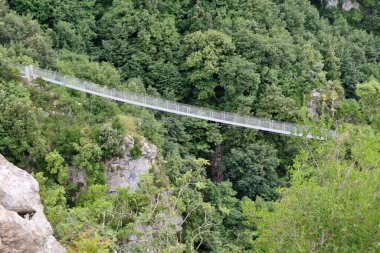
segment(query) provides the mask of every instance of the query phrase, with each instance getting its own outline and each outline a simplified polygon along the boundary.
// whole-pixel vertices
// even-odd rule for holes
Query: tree
[[[305,31],[309,31],[314,32],[318,31],[319,25],[320,23],[318,10],[311,5],[308,1],[300,0],[296,0],[292,1],[284,1],[280,6],[282,12],[287,14],[283,16],[288,28],[293,33],[301,33]]]
[[[89,112],[91,116],[91,120],[96,123],[103,123],[109,121],[115,114],[116,116],[119,111],[119,109],[115,101],[97,96],[93,96],[89,97],[89,102],[85,105],[85,109]]]
[[[18,163],[25,164],[30,155],[34,157],[39,157],[45,153],[45,141],[41,133],[40,116],[40,110],[34,106],[24,89],[20,88],[19,84],[11,81],[6,84],[0,83],[0,151],[14,162]]]
[[[218,85],[219,71],[222,65],[226,60],[228,56],[234,52],[235,46],[231,37],[224,33],[216,30],[208,30],[204,32],[199,31],[186,35],[184,39],[188,49],[188,54],[185,65],[188,71],[188,81],[195,89],[193,92],[196,99],[204,100],[215,97],[215,89]]]
[[[172,187],[171,198],[175,204],[173,210],[182,214],[183,219],[182,230],[180,233],[180,241],[186,245],[186,251],[193,251],[232,252],[242,251],[249,248],[244,239],[245,228],[240,228],[240,222],[242,218],[241,210],[238,204],[238,200],[235,196],[236,192],[233,191],[229,182],[223,182],[219,184],[215,184],[205,177],[205,172],[203,167],[209,163],[203,159],[195,159],[190,157],[183,159],[176,157],[169,161],[168,168],[170,171],[169,175]]]
[[[7,0],[0,0],[0,17],[5,16],[9,11],[9,6]]]
[[[92,41],[95,35],[95,0],[85,0],[80,2],[71,0],[59,0],[55,1],[49,0],[44,0],[40,1],[36,0],[29,0],[25,1],[17,0],[12,0],[10,3],[12,8],[16,10],[18,14],[23,15],[28,14],[39,21],[46,29],[48,27],[54,30],[50,33],[53,38],[56,46],[59,48],[63,48],[67,47],[73,50],[84,51],[91,51],[92,47]],[[69,35],[69,37],[64,37],[65,35]],[[58,40],[62,38],[62,42]]]
[[[273,200],[277,198],[276,187],[280,186],[280,181],[277,176],[276,169],[279,164],[279,160],[276,155],[276,150],[265,144],[258,144],[256,143],[242,149],[232,149],[230,153],[225,156],[223,163],[223,167],[227,173],[228,177],[233,182],[233,187],[238,193],[239,197],[247,196],[254,199],[259,196],[267,200]]]
[[[86,180],[89,184],[102,183],[105,181],[104,170],[104,166],[100,163],[102,156],[102,152],[100,147],[96,143],[89,139],[81,138],[78,144],[75,142],[74,147],[77,153],[73,158],[73,165],[79,169],[84,169],[86,172]]]
[[[256,71],[257,67],[254,63],[250,62],[244,58],[236,56],[238,57],[231,57],[228,61],[224,63],[220,70],[220,86],[223,87],[223,94],[215,94],[223,99],[221,99],[224,109],[229,110],[238,110],[243,112],[249,114],[254,103],[256,99],[257,92],[260,82],[260,75]]]
[[[184,124],[185,130],[192,138],[188,139],[189,143],[186,143],[187,135],[182,136],[185,138],[178,141],[189,148],[188,152],[193,155],[197,157],[208,157],[211,153],[215,145],[222,143],[223,139],[219,129],[219,126],[215,124],[209,123],[205,121],[195,119],[185,120]],[[175,129],[171,129],[170,134]],[[181,135],[177,137],[182,137]]]
[[[75,53],[71,52],[67,50],[62,50],[58,55],[57,67],[60,73],[68,75],[73,76],[91,81],[100,85],[104,85],[112,87],[116,87],[120,86],[121,80],[119,71],[108,62],[99,62],[91,61],[87,55]]]
[[[357,94],[360,98],[360,103],[364,114],[368,119],[371,124],[372,122],[375,129],[380,129],[380,82],[375,79],[372,79],[367,82],[363,83],[357,85]]]
[[[93,40],[96,34],[95,33],[95,0],[84,0],[79,2],[74,0],[59,0],[57,4],[54,6],[52,15],[56,20],[55,24],[58,24],[59,21],[64,21],[71,24],[73,30],[77,36],[82,47],[78,49],[82,51],[85,50],[88,52],[91,52],[93,45]]]
[[[41,35],[37,35],[27,39],[24,43],[26,46],[26,54],[39,63],[41,67],[46,67],[51,66],[54,64],[56,55],[55,51],[53,51],[51,43],[45,36]]]
[[[188,96],[189,89],[183,85],[184,79],[183,74],[180,72],[183,52],[181,44],[180,35],[177,30],[174,18],[168,16],[162,16],[156,15],[156,12],[149,13],[147,9],[139,9],[133,3],[133,1],[114,1],[113,5],[107,13],[103,16],[99,25],[103,48],[101,52],[102,57],[113,63],[121,70],[122,76],[125,80],[130,80],[136,78],[141,79],[146,88],[155,88],[161,94],[173,99],[182,98]]]
[[[1,33],[0,38],[0,42],[3,44],[8,44],[12,42],[20,42],[25,41],[29,38],[42,33],[40,28],[38,22],[34,21],[29,17],[21,17],[16,14],[11,12],[6,15],[0,19],[0,29]],[[17,30],[17,33],[11,32]]]
[[[64,187],[54,183],[49,183],[47,177],[44,177],[44,174],[41,172],[38,173],[33,175],[36,179],[39,185],[40,189],[39,193],[45,209],[49,218],[53,218],[54,213],[54,209],[59,206],[60,206],[64,207],[66,204],[65,191]]]
[[[261,98],[257,106],[257,110],[256,115],[260,117],[264,117],[273,119],[278,120],[283,120],[292,121],[296,118],[297,114],[297,109],[296,104],[294,100],[283,95],[281,88],[275,85],[270,85],[272,86],[268,86]]]
[[[32,17],[36,19],[43,24],[48,24],[48,25],[53,23],[54,19],[53,11],[55,2],[52,0],[25,0],[27,1],[21,0],[10,0],[10,6],[20,15],[30,14]]]
[[[56,151],[54,151],[49,153],[45,156],[45,160],[47,164],[46,169],[51,175],[56,176],[56,178],[57,182],[61,185],[65,185],[67,181],[68,177],[68,170],[67,166],[64,165],[64,160],[60,154]]]
[[[180,70],[178,66],[173,63],[167,62],[166,63],[164,59],[160,59],[148,67],[148,76],[150,80],[146,80],[148,84],[157,89],[158,92],[168,99],[176,100],[186,98],[190,92],[189,88],[183,85],[185,81]]]
[[[99,135],[98,140],[99,145],[102,150],[103,155],[105,158],[109,158],[115,156],[120,155],[121,151],[121,145],[123,140],[122,135],[122,134],[115,129],[111,127],[107,126],[102,129]]]
[[[114,198],[107,194],[106,187],[101,185],[90,186],[88,192],[84,193],[79,196],[77,207],[69,208],[66,205],[66,200],[64,196],[64,188],[56,184],[49,184],[49,180],[40,173],[37,173],[35,176],[40,186],[40,193],[47,217],[49,221],[54,229],[54,234],[61,243],[66,245],[69,252],[106,252],[111,247],[115,245],[115,241],[111,238],[116,236],[115,232],[108,226],[101,225],[103,214],[109,214],[110,208],[114,202]],[[83,195],[94,196],[97,200],[88,199],[82,197]],[[83,199],[86,201],[80,202],[79,199]]]
[[[341,58],[341,69],[342,73],[341,77],[346,93],[350,97],[354,97],[354,93],[356,89],[356,84],[363,82],[366,78],[364,73],[363,73],[362,69],[365,64],[366,60],[365,56],[365,52],[362,47],[360,47],[356,44],[347,45]]]
[[[67,125],[66,127],[62,128],[58,128],[56,136],[56,141],[55,139],[56,147],[57,151],[61,153],[61,154],[68,155],[70,156],[75,154],[74,142],[75,143],[79,143],[79,141],[81,137],[81,133],[80,126],[74,125]]]
[[[53,44],[55,48],[57,48],[76,51],[83,51],[84,46],[84,42],[82,37],[81,36],[77,34],[77,32],[71,23],[64,21],[58,21],[54,28],[54,33],[53,31],[50,35],[52,38]]]
[[[11,12],[4,16],[0,18],[0,43],[5,44],[17,44],[12,46],[19,50],[22,50],[24,54],[30,56],[35,60],[39,62],[42,67],[53,65],[55,54],[52,48],[51,43],[42,31],[39,25],[36,21],[32,20],[30,16],[19,16],[13,12]],[[17,30],[17,33],[13,32]]]
[[[326,51],[324,70],[327,72],[326,78],[330,80],[339,80],[340,76],[340,64],[341,66],[340,60],[336,55],[335,51],[332,47],[331,44]]]
[[[257,225],[259,237],[252,242],[258,252],[302,252],[311,250],[315,252],[357,252],[366,251],[375,252],[379,250],[379,242],[380,229],[378,225],[380,221],[380,203],[377,197],[379,193],[378,184],[380,177],[380,170],[379,135],[368,127],[346,128],[335,138],[328,138],[316,141],[306,141],[294,163],[291,188],[280,190],[281,198],[278,202],[266,204],[253,203],[242,208],[247,215],[247,221]]]

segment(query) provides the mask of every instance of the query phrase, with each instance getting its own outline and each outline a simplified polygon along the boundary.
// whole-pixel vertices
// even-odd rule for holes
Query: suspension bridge
[[[23,77],[30,79],[40,78],[45,81],[83,92],[138,106],[186,116],[225,124],[275,133],[287,135],[305,136],[309,139],[314,137],[308,132],[308,127],[300,125],[244,115],[195,106],[140,94],[99,85],[83,80],[77,78],[71,77],[49,70],[42,69],[34,66],[14,65],[20,72]]]

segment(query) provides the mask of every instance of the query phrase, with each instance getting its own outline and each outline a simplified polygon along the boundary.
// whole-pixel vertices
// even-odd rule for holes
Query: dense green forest
[[[33,174],[40,184],[40,192],[47,216],[59,241],[71,252],[207,252],[380,252],[380,0],[362,0],[360,8],[345,12],[339,7],[329,9],[323,0],[107,0],[0,0],[0,152],[11,162]],[[173,115],[120,103],[60,87],[37,79],[31,82],[22,79],[11,64],[30,64],[105,85],[191,104],[265,118],[309,125],[317,134],[322,135],[318,129],[330,129],[339,133],[333,138],[310,139],[273,134]],[[155,168],[142,177],[139,188],[134,193],[120,187],[113,195],[108,192],[105,175],[106,161],[120,155],[124,135],[131,135],[137,140],[144,138],[158,147],[159,152]],[[86,186],[70,181],[70,173],[81,170],[86,172]],[[141,156],[141,149],[137,141],[130,151],[135,160]],[[311,96],[313,90],[321,94],[318,100]],[[180,230],[174,217],[181,217]],[[132,235],[141,239],[133,243]]]

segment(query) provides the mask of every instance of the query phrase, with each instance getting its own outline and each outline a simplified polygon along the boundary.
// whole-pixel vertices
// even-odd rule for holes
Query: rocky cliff
[[[327,0],[327,7],[332,8],[336,8],[339,4],[340,3],[343,11],[349,11],[352,9],[359,9],[360,7],[360,5],[358,1],[354,0]]]
[[[125,136],[121,150],[121,156],[113,158],[106,162],[106,175],[109,192],[116,192],[118,187],[128,187],[130,192],[135,192],[138,188],[141,174],[147,173],[151,169],[156,167],[156,161],[158,150],[156,146],[150,143],[145,139],[141,137],[139,143],[141,150],[141,156],[134,160],[130,152],[131,148],[135,145],[133,136]],[[122,252],[133,252],[133,244],[145,243],[149,243],[153,240],[154,234],[161,230],[170,226],[175,226],[176,231],[178,232],[182,230],[183,218],[179,215],[174,215],[167,212],[163,212],[158,220],[151,220],[152,224],[147,226],[141,225],[141,222],[136,222],[134,226],[135,231],[139,231],[139,234],[131,234],[129,238],[130,242],[123,248]],[[167,202],[167,198],[170,194],[170,192],[164,192],[160,201],[165,201],[167,205],[171,204]],[[156,252],[159,250],[153,249],[147,249],[147,252]]]
[[[107,161],[106,166],[106,175],[108,187],[110,192],[115,192],[117,187],[129,187],[130,191],[133,192],[137,190],[138,184],[140,181],[140,175],[149,171],[155,163],[155,160],[157,156],[157,147],[154,145],[148,142],[143,138],[141,139],[140,143],[142,154],[139,158],[133,159],[130,153],[130,149],[134,146],[134,138],[131,136],[125,136],[123,144],[121,148],[122,153],[121,157],[117,157]]]
[[[67,251],[59,244],[52,234],[52,229],[43,212],[43,206],[40,199],[39,192],[39,186],[36,180],[25,171],[18,168],[9,162],[0,154],[0,253],[63,253]]]

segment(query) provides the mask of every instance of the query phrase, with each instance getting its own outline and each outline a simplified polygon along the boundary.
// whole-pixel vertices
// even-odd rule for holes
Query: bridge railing
[[[22,66],[18,65],[13,67],[18,68],[23,75],[30,78],[34,78],[39,77],[47,81],[53,82],[57,84],[86,92],[103,96],[107,96],[117,100],[139,105],[160,110],[167,111],[183,115],[191,116],[219,122],[246,127],[285,134],[292,134],[301,135],[302,131],[306,131],[308,127],[289,123],[243,115],[232,113],[201,107],[189,105],[136,93],[107,87],[96,84],[76,78],[63,75],[53,71],[30,66]]]

